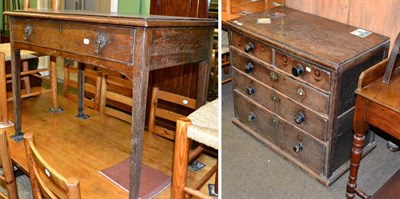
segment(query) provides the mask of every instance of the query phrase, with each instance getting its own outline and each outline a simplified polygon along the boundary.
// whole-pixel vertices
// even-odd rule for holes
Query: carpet
[[[140,199],[145,199],[152,198],[169,186],[171,182],[170,176],[168,176],[144,164],[142,164],[139,195]],[[130,162],[128,158],[108,168],[104,169],[99,172],[108,179],[129,193],[130,173]]]

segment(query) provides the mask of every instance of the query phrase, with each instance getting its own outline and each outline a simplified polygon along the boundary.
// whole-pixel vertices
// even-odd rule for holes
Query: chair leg
[[[7,97],[6,82],[5,61],[5,57],[4,53],[0,53],[0,97],[0,116],[2,124],[2,126],[4,125],[8,125],[9,123],[8,116]]]
[[[188,118],[182,118],[177,121],[176,135],[175,139],[174,160],[173,167],[172,190],[171,195],[172,193],[172,198],[177,199],[181,199],[185,198],[184,188],[186,185],[188,168],[188,164],[190,144],[189,140],[187,137],[187,128],[190,126],[191,122]]]
[[[215,193],[219,194],[218,193],[218,187],[219,189],[218,184],[218,177],[219,173],[218,166],[218,160],[217,162],[217,170],[215,174],[215,186],[214,184],[215,189]]]

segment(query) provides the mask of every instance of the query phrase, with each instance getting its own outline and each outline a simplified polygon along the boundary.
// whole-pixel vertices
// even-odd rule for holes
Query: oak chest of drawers
[[[356,27],[337,22],[288,8],[277,8],[243,17],[226,22],[229,34],[231,63],[233,67],[233,90],[235,115],[233,119],[234,123],[266,144],[285,158],[294,163],[328,186],[348,169],[353,135],[352,126],[355,98],[354,93],[360,72],[388,57],[389,38],[373,33],[363,38],[352,34]],[[372,133],[366,137],[366,151],[371,150],[376,144]],[[259,18],[270,18],[272,23],[262,24],[256,23]]]

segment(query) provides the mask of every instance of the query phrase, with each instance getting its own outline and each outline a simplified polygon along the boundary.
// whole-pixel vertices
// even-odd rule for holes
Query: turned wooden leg
[[[51,62],[50,65],[50,80],[51,84],[52,100],[53,107],[51,109],[50,107],[50,112],[59,113],[59,112],[63,112],[63,110],[60,106],[59,108],[58,100],[57,91],[57,81],[56,62],[56,57],[51,56],[50,58]]]
[[[187,176],[188,169],[189,157],[190,142],[187,136],[187,129],[191,124],[190,120],[186,118],[182,118],[177,121],[176,134],[175,140],[174,159],[173,164],[172,185],[171,198],[178,199],[184,199],[185,197],[184,188],[186,184]]]
[[[24,79],[25,88],[26,94],[32,93],[31,92],[30,80],[29,75],[27,75],[23,77]],[[27,61],[23,61],[22,66],[22,71],[24,72],[28,72],[29,70],[29,62]]]
[[[364,119],[364,115],[366,103],[366,99],[360,96],[357,96],[355,112],[354,114],[353,127],[355,134],[353,140],[351,159],[350,172],[346,190],[346,198],[354,198],[357,191],[356,189],[357,185],[356,180],[357,182],[357,177],[363,149],[365,141],[365,134],[368,129],[368,125]]]

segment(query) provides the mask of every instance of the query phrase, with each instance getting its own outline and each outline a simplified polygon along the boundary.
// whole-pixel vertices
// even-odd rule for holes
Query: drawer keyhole
[[[269,75],[271,80],[274,81],[278,80],[278,75],[274,72],[270,72]]]

